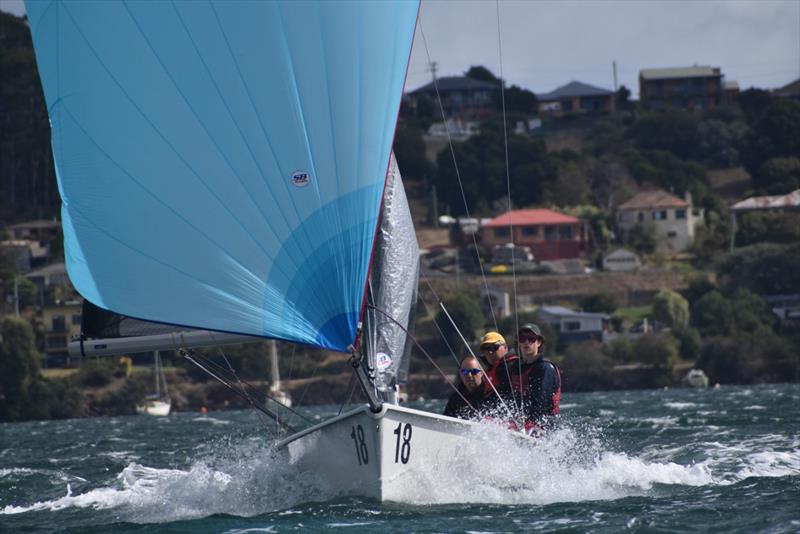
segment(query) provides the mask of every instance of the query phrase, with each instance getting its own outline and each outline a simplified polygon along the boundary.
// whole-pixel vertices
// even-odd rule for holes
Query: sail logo
[[[391,357],[387,353],[379,352],[376,356],[376,366],[378,370],[383,371],[387,369],[391,366],[393,362]]]
[[[291,181],[295,186],[299,187],[303,187],[307,186],[310,182],[310,174],[306,171],[300,170],[294,171],[291,177]]]

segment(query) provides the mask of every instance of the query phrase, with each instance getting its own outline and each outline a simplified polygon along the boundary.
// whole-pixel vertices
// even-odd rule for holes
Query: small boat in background
[[[697,388],[707,388],[709,384],[709,379],[703,370],[699,369],[691,369],[684,378],[683,382],[690,387]]]
[[[166,416],[170,414],[171,408],[171,400],[168,394],[166,380],[164,373],[159,351],[155,351],[154,354],[155,365],[154,369],[155,379],[155,393],[146,397],[142,403],[136,405],[137,414],[141,414],[157,416]]]

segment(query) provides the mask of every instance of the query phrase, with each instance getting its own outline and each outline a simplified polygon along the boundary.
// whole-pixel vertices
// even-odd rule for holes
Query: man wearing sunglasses
[[[483,386],[483,373],[477,359],[472,356],[467,356],[460,362],[459,371],[460,381],[456,391],[450,397],[444,411],[444,415],[457,418],[468,419],[478,416],[486,396]]]
[[[486,380],[484,380],[484,389],[488,395],[495,396],[492,386],[496,389],[500,384],[498,377],[498,373],[507,375],[509,372],[507,367],[509,363],[517,359],[517,357],[509,348],[504,337],[500,334],[493,331],[489,331],[481,338],[480,348],[486,368]]]
[[[501,372],[498,376],[501,394],[515,399],[525,418],[525,430],[529,432],[546,426],[558,412],[561,392],[560,372],[554,364],[542,356],[544,338],[538,325],[531,323],[521,325],[518,334],[519,347],[521,360],[514,365],[509,365],[510,377],[506,378]]]

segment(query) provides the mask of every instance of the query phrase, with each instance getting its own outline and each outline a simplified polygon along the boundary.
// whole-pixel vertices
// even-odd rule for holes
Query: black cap
[[[519,327],[518,335],[523,332],[528,331],[543,339],[545,339],[541,332],[540,328],[536,324],[532,323],[527,323]]]

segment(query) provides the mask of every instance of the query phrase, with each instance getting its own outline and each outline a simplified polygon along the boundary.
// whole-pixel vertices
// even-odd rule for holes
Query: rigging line
[[[453,320],[449,313],[441,301],[439,305],[464,343],[470,354],[477,362],[485,378],[487,375],[483,366],[483,365],[478,357],[474,353],[472,349]],[[493,392],[506,410],[509,417],[513,418],[513,413],[492,382],[487,378],[489,384]],[[513,385],[512,390],[513,392]]]
[[[246,395],[252,404],[252,398],[249,392],[243,385],[241,380],[238,376],[235,370],[228,359],[222,347],[218,346],[217,349],[222,356],[224,360],[228,367],[230,373],[236,380],[243,393]],[[280,415],[276,413],[276,431],[280,432],[280,425],[281,421],[277,418]],[[213,341],[214,335],[212,332],[211,336]],[[262,423],[266,423],[264,420]]]
[[[509,153],[507,122],[507,117],[504,86],[505,83],[503,71],[502,49],[500,19],[499,0],[496,0],[497,27],[500,75],[500,84],[503,124],[505,159],[505,164],[507,191],[507,203],[509,214],[509,225],[512,248],[512,278],[514,298],[515,322],[516,329],[519,327],[519,322],[517,300],[517,287],[515,262],[516,247],[514,233],[513,217],[511,216],[512,208],[512,202],[510,185],[510,176]]]
[[[213,373],[193,357],[197,354],[192,350],[180,349],[180,354],[226,387],[239,396],[251,404],[252,407],[264,414],[276,420],[277,420],[277,415],[273,413],[262,405],[240,391],[229,382]],[[297,432],[285,422],[281,422],[281,425],[291,432]]]
[[[471,217],[456,158],[451,135],[439,90],[437,77],[434,70],[432,73],[434,87],[448,140],[449,149],[451,154],[462,199],[467,217]],[[486,277],[477,242],[476,233],[472,233],[472,239],[487,297],[489,293],[488,282]],[[431,60],[426,37],[423,28],[421,18],[418,19],[420,31],[429,65]],[[488,299],[493,322],[496,331],[499,328],[491,299]]]
[[[349,392],[348,396],[343,401],[341,405],[337,414],[337,418],[341,414],[345,405],[350,403],[355,386],[355,373],[350,373],[350,377],[349,379],[347,388]]]
[[[195,351],[194,356],[202,360],[205,365],[219,375],[224,375],[230,373],[226,369],[209,358]],[[310,423],[314,423],[311,419],[276,399],[267,393],[263,393],[266,397],[290,412],[304,420]],[[257,392],[259,388],[250,383],[245,380],[240,380],[234,371],[233,377],[236,378],[243,387]],[[176,347],[177,351],[184,350],[180,347]],[[225,378],[229,381],[230,381],[230,378]]]
[[[438,323],[435,316],[433,318],[433,323],[438,331],[441,338],[444,342],[448,350],[458,366],[460,362],[454,351]],[[421,292],[418,292],[418,298],[422,303],[426,310],[426,316],[431,308]],[[441,301],[426,276],[420,270],[420,274],[423,276],[431,291],[432,291],[437,302],[441,302]]]
[[[306,384],[302,394],[298,402],[298,408],[300,407],[309,388],[314,377],[321,366],[323,359],[317,363],[313,371],[311,376]]]
[[[449,385],[475,413],[480,414],[479,410],[472,405],[453,383],[451,379],[445,374],[435,361],[421,345],[413,335],[399,322],[386,312],[374,306],[368,306],[377,311],[394,323],[412,340],[417,347],[428,359]]]
[[[496,8],[498,47],[500,74],[500,84],[502,108],[506,174],[507,192],[507,202],[509,217],[509,226],[512,248],[512,279],[514,302],[515,330],[517,334],[515,337],[517,353],[517,361],[519,376],[522,376],[520,350],[518,337],[519,327],[519,317],[516,272],[516,244],[515,244],[510,183],[509,155],[508,150],[508,136],[506,120],[506,114],[502,52],[502,46],[500,18],[499,0],[495,0]],[[512,397],[516,406],[516,395],[515,395],[512,386]],[[520,392],[520,409],[521,411],[522,394]],[[505,370],[508,372],[507,365]]]

